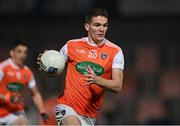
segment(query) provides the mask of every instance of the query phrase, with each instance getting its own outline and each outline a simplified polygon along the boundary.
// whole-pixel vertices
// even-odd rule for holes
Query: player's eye
[[[20,50],[15,51],[18,53],[19,53],[23,52]]]
[[[102,26],[100,25],[102,24],[96,23],[93,25],[97,27]]]
[[[108,25],[109,24],[104,24],[103,27],[107,27]]]

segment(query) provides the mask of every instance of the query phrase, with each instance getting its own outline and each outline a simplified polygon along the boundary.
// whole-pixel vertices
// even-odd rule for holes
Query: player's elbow
[[[114,92],[117,93],[119,93],[122,89],[122,82],[118,82],[116,87],[114,88]]]
[[[119,93],[122,89],[121,87],[117,87],[114,91],[115,93]]]

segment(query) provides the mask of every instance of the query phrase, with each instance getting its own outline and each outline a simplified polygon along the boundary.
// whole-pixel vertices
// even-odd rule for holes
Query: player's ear
[[[9,53],[12,58],[13,56],[13,50],[11,49]]]
[[[85,27],[86,31],[89,31],[89,24],[87,23],[85,23]]]

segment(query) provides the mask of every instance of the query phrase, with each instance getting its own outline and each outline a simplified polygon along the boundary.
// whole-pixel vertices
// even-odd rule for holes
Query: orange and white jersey
[[[8,59],[0,63],[0,94],[2,94],[4,95],[8,93],[11,95],[16,95],[23,96],[24,90],[27,86],[30,88],[31,88],[35,87],[36,83],[32,72],[27,66],[23,66],[22,68],[18,67],[17,65],[13,63],[11,59]],[[0,117],[2,117],[14,112],[23,110],[24,109],[24,105],[22,104],[15,104],[4,101],[0,99]]]
[[[123,54],[121,48],[116,45],[105,39],[102,45],[98,46],[94,43],[89,42],[87,37],[79,39],[77,39],[68,41],[62,48],[60,52],[64,57],[68,64],[68,68],[67,71],[65,88],[64,92],[62,96],[59,96],[58,101],[59,104],[65,104],[70,106],[79,114],[86,116],[92,117],[96,117],[97,113],[100,108],[102,103],[103,103],[104,88],[103,87],[96,84],[87,85],[83,85],[85,84],[83,73],[84,75],[86,72],[86,67],[89,66],[92,68],[96,75],[106,79],[111,79],[112,77],[112,69],[115,68],[124,69],[124,59]]]

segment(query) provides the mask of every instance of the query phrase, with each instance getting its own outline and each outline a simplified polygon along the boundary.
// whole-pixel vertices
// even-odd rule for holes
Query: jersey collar
[[[21,68],[13,62],[11,58],[8,59],[12,67],[16,69],[17,70],[19,70]]]
[[[99,45],[97,45],[94,41],[90,42],[88,37],[85,37],[81,39],[84,39],[89,45],[94,46],[96,47],[101,46],[105,43],[106,39],[104,38],[103,42]]]

